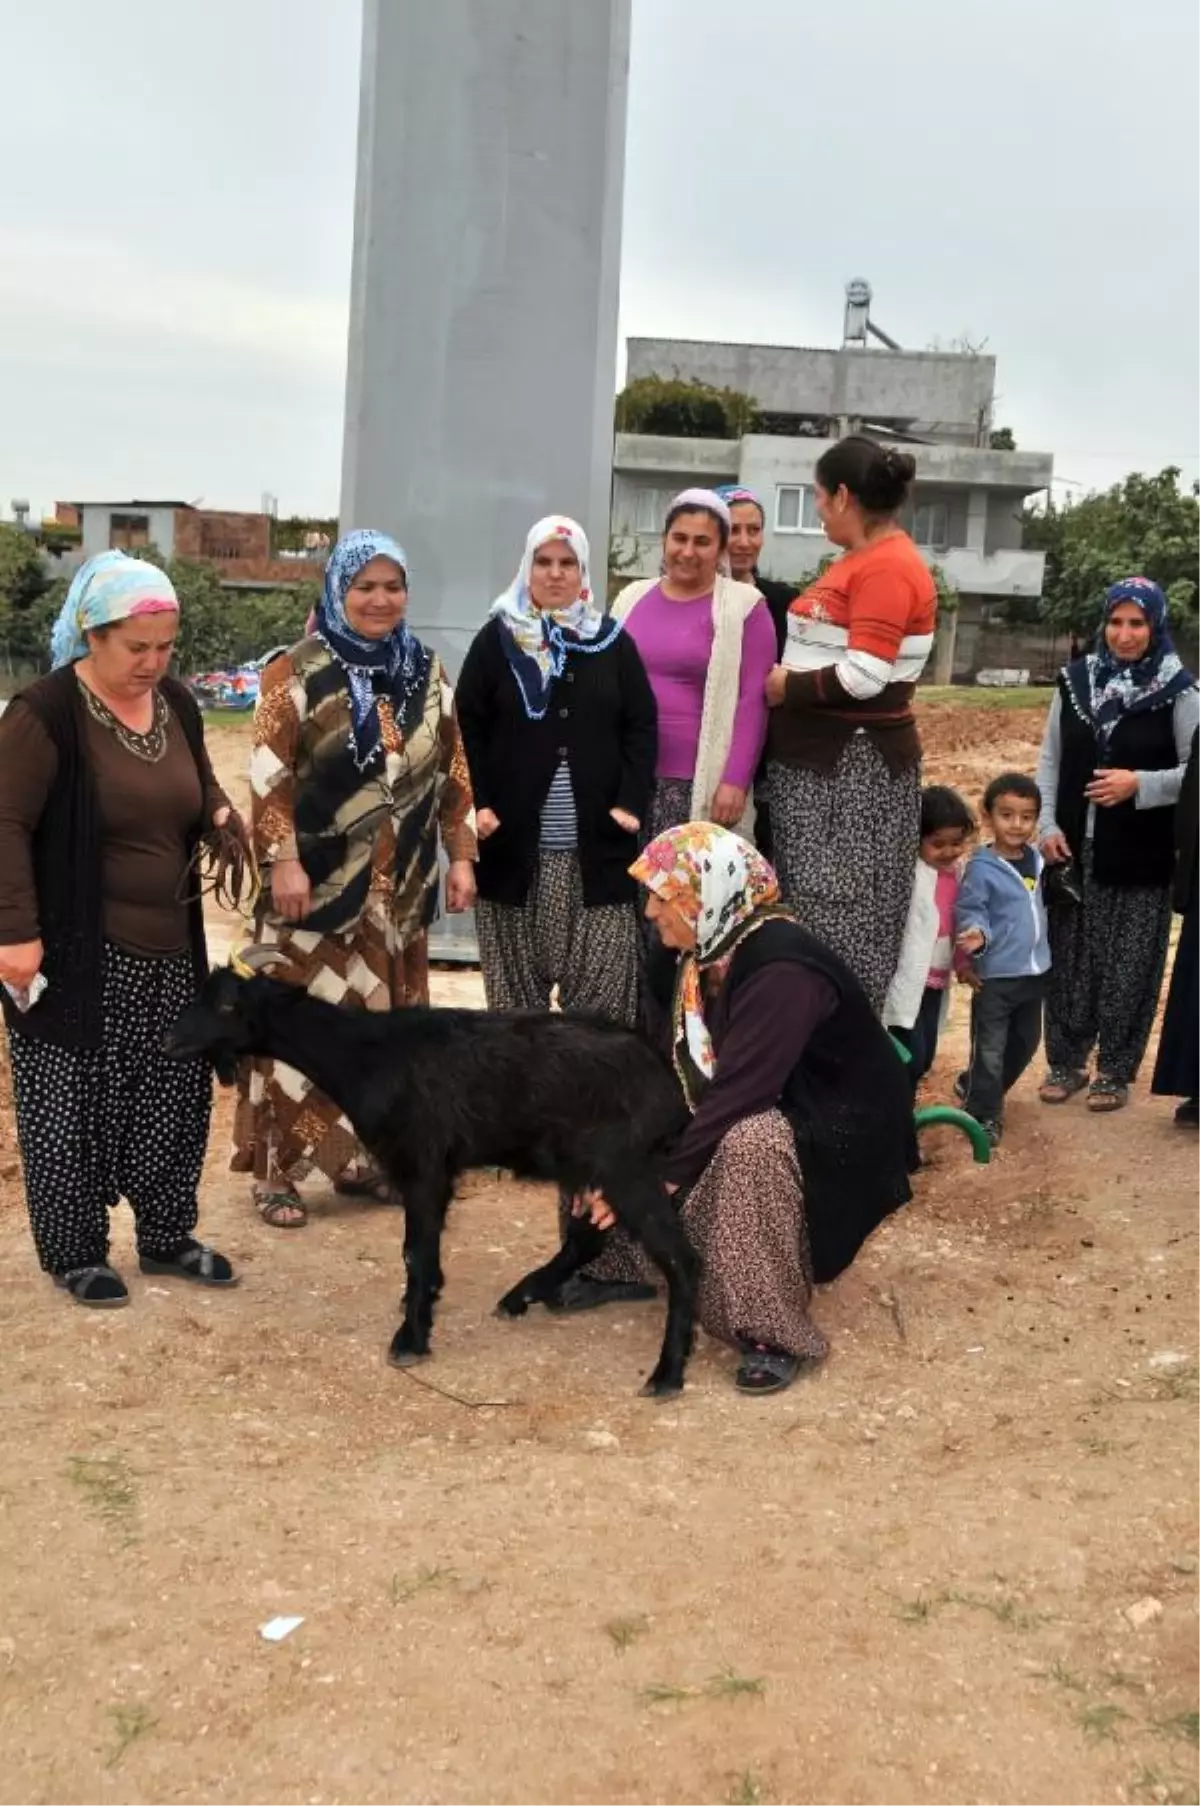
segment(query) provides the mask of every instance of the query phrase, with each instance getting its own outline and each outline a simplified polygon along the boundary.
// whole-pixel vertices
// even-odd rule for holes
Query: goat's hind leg
[[[405,1190],[405,1231],[404,1256],[407,1278],[403,1304],[403,1320],[390,1345],[388,1358],[391,1365],[403,1368],[429,1356],[435,1299],[441,1291],[440,1237],[449,1200],[410,1186]]]
[[[498,1316],[517,1317],[525,1314],[530,1304],[545,1303],[563,1283],[600,1254],[604,1245],[604,1232],[597,1230],[588,1217],[569,1215],[566,1238],[549,1262],[527,1274],[499,1300],[495,1310]]]
[[[660,1398],[674,1395],[683,1389],[686,1365],[692,1349],[701,1262],[665,1189],[653,1175],[644,1174],[611,1183],[604,1192],[624,1228],[639,1242],[666,1279],[668,1295],[667,1319],[658,1362],[642,1389],[643,1396]]]

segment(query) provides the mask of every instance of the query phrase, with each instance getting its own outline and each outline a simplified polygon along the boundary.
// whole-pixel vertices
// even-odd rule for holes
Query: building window
[[[824,531],[817,511],[813,490],[809,486],[789,485],[776,486],[775,531],[782,533],[805,533],[820,534]]]
[[[639,534],[660,534],[671,495],[652,487],[643,487],[634,492],[633,531]]]
[[[912,536],[917,545],[926,548],[942,548],[948,544],[948,526],[947,507],[943,502],[917,504],[913,510]]]
[[[113,512],[110,517],[109,544],[110,549],[128,550],[146,547],[150,542],[150,523],[148,515]]]

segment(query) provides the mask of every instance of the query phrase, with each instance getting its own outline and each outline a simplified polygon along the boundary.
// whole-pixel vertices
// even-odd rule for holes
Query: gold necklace
[[[153,716],[151,726],[145,733],[138,733],[121,721],[82,679],[78,679],[85,705],[90,715],[99,725],[112,733],[120,745],[134,756],[147,763],[159,763],[166,754],[168,742],[169,709],[162,695],[156,689],[153,699]]]

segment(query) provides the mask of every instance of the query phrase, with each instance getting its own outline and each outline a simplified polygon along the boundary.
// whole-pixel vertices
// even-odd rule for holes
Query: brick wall
[[[248,512],[189,509],[176,511],[174,552],[177,557],[224,565],[228,561],[269,560],[271,523],[268,515]]]

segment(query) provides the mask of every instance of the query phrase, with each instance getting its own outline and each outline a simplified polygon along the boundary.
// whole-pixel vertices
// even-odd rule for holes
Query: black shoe
[[[985,1133],[991,1148],[995,1149],[1000,1143],[1002,1139],[1003,1128],[1002,1123],[996,1120],[977,1119]]]
[[[553,1311],[576,1312],[597,1308],[605,1305],[653,1300],[657,1297],[657,1287],[645,1282],[604,1281],[574,1274],[545,1299],[546,1307]]]
[[[760,1394],[780,1391],[791,1385],[799,1373],[803,1364],[801,1357],[765,1345],[749,1344],[745,1346],[744,1357],[735,1376],[736,1389],[749,1393]]]
[[[139,1263],[142,1272],[146,1274],[179,1277],[212,1287],[227,1287],[237,1284],[237,1278],[228,1260],[222,1255],[191,1237],[186,1237],[167,1253],[156,1256],[141,1254]]]
[[[106,1263],[68,1270],[52,1276],[55,1286],[67,1291],[77,1303],[93,1308],[110,1309],[122,1307],[128,1303],[129,1295],[126,1285],[118,1273]]]
[[[1193,1097],[1184,1100],[1177,1108],[1174,1113],[1174,1122],[1180,1127],[1195,1127],[1200,1126],[1200,1099]]]

